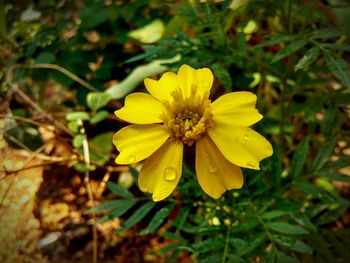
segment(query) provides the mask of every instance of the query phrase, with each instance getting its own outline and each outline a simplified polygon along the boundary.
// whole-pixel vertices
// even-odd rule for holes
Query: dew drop
[[[217,166],[216,166],[214,161],[213,158],[209,152],[207,152],[205,153],[208,161],[209,167],[209,169],[208,169],[210,173],[215,173],[217,170]]]
[[[176,177],[177,173],[175,169],[171,167],[167,167],[164,171],[163,175],[164,179],[168,181],[172,181],[176,179]]]
[[[210,162],[209,168],[209,172],[214,173],[217,171],[217,167],[215,166],[211,163]]]
[[[133,155],[132,155],[128,157],[128,163],[130,164],[135,163],[136,159],[137,158]]]
[[[243,137],[245,141],[246,139],[248,141],[250,139],[248,135],[249,134],[245,134]]]
[[[149,190],[149,185],[147,184],[143,184],[141,188],[143,189],[140,189],[144,192],[148,192]]]

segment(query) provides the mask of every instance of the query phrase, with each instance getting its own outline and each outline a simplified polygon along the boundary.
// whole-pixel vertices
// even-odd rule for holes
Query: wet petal
[[[238,166],[253,169],[259,169],[259,162],[263,159],[272,155],[273,150],[271,144],[262,136],[260,134],[249,128],[237,126],[229,123],[214,123],[214,126],[207,130],[210,137],[227,160]]]
[[[176,74],[171,72],[167,72],[162,75],[162,77],[158,80],[159,81],[148,78],[147,77],[144,81],[145,86],[152,96],[161,101],[167,101],[171,100],[171,94],[178,86],[178,79]]]
[[[116,159],[116,163],[121,164],[130,164],[138,162],[148,157],[152,154],[163,145],[165,141],[169,138],[169,131],[165,126],[157,124],[139,125],[135,124],[124,127],[114,134],[113,139],[113,143],[117,148],[120,153]]]
[[[243,92],[234,92],[224,95],[220,97],[215,101],[211,105],[212,113],[216,122],[221,123],[230,123],[239,126],[249,126],[261,120],[262,116],[255,107],[257,96],[250,92],[241,91]]]
[[[150,95],[145,93],[134,93],[127,96],[125,100],[125,106],[115,112],[116,116],[121,119],[128,122],[138,124],[144,124],[161,123],[160,115],[166,111],[162,103]]]
[[[182,90],[183,94],[185,97],[189,97],[191,95],[191,91],[192,87],[196,89],[195,92],[196,95],[201,95],[210,90],[213,83],[213,75],[210,69],[208,68],[203,68],[196,70],[191,67],[187,65],[182,65],[179,70],[178,73],[178,81],[179,85]]]
[[[243,184],[243,177],[241,169],[237,166],[227,161],[209,137],[205,136],[197,142],[196,145],[196,171],[198,180],[200,185],[204,192],[213,198],[219,198],[226,190],[237,189],[241,188]]]
[[[147,192],[153,193],[152,197],[154,201],[159,201],[164,199],[170,195],[173,191],[177,185],[180,179],[182,171],[182,166],[183,144],[181,141],[174,142],[173,140],[168,140],[165,144],[145,161],[143,166],[140,171],[138,180],[139,186],[142,191]]]
[[[208,68],[202,68],[195,71],[195,81],[197,88],[197,94],[199,94],[201,95],[207,92],[208,96],[209,95],[211,87],[212,87],[214,78],[213,75],[212,71]]]

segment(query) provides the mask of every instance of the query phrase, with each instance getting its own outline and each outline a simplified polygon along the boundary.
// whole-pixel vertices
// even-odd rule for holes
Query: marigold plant
[[[160,201],[167,197],[173,192],[181,177],[184,147],[195,145],[196,149],[196,172],[198,181],[203,191],[213,198],[218,198],[227,190],[242,188],[243,182],[243,176],[240,167],[259,170],[259,162],[263,159],[272,155],[272,146],[266,139],[249,127],[259,121],[263,117],[255,107],[257,97],[253,93],[244,91],[225,94],[212,103],[209,98],[210,92],[213,82],[213,74],[209,68],[194,69],[187,65],[182,65],[177,74],[170,72],[165,72],[159,81],[147,78],[144,82],[146,87],[150,94],[140,93],[129,94],[125,101],[125,106],[115,112],[117,117],[132,124],[118,131],[114,136],[113,141],[120,153],[116,160],[117,164],[131,164],[147,159],[142,166],[138,179],[140,189],[145,192],[153,193],[152,197],[154,201]]]

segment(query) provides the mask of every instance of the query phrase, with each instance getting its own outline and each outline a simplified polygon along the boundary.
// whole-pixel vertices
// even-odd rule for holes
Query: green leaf
[[[185,242],[186,241],[181,235],[173,233],[174,232],[164,231],[166,232],[161,232],[159,235],[164,238],[169,240],[181,242]]]
[[[331,195],[326,191],[317,187],[314,185],[306,183],[294,182],[293,185],[296,188],[301,191],[302,191],[307,194],[310,194],[316,198],[328,202],[334,202],[335,200],[333,196]]]
[[[94,28],[106,21],[108,17],[108,11],[107,7],[101,5],[95,4],[97,5],[86,6],[82,11],[80,14],[81,24],[81,28],[85,30]]]
[[[309,147],[310,140],[310,136],[307,136],[299,143],[295,150],[291,164],[291,168],[290,175],[292,177],[298,176],[301,172],[307,160],[308,151]]]
[[[123,199],[121,200],[117,200],[115,201],[113,210],[109,214],[105,216],[100,218],[98,221],[98,223],[102,223],[112,219],[116,217],[119,217],[123,215],[137,203],[137,200],[135,199]],[[95,208],[98,209],[98,208],[99,207]]]
[[[115,232],[119,233],[128,229],[140,222],[151,210],[155,205],[155,203],[153,202],[150,202],[146,203],[139,208],[126,220],[121,228],[120,228]]]
[[[129,166],[129,171],[133,178],[135,184],[138,186],[138,170],[136,168]]]
[[[95,124],[99,122],[100,122],[108,117],[109,113],[108,111],[102,110],[97,112],[96,113],[96,114],[91,117],[90,122],[91,124]]]
[[[89,115],[85,112],[71,112],[73,113],[68,113],[66,116],[66,120],[70,121],[79,120],[88,120],[90,119]]]
[[[189,207],[184,207],[180,212],[176,219],[174,220],[173,220],[172,224],[178,228],[178,229],[182,230],[185,224],[185,223],[190,211]]]
[[[322,122],[321,123],[321,133],[327,138],[331,137],[335,133],[337,128],[338,128],[339,118],[339,111],[338,107],[333,107],[331,108],[326,110],[324,114],[324,118]]]
[[[55,62],[56,60],[56,58],[54,54],[50,52],[42,52],[37,56],[36,60],[36,64],[46,63],[51,64]]]
[[[337,160],[329,162],[326,163],[323,168],[329,170],[337,170],[345,167],[349,165],[350,163],[350,156],[342,156],[337,159]]]
[[[216,253],[211,253],[211,251],[209,255],[205,255],[201,258],[199,258],[198,262],[201,263],[222,263],[223,257],[223,256],[222,252]]]
[[[79,131],[79,123],[78,125],[77,121],[72,121],[68,123],[68,128],[74,132],[74,133],[78,133]]]
[[[243,232],[249,230],[250,230],[260,225],[260,221],[256,219],[248,219],[241,222],[236,226],[233,227],[233,233]]]
[[[155,215],[152,219],[148,226],[140,232],[140,235],[144,235],[152,233],[161,225],[172,210],[173,206],[173,205],[170,206],[161,208]]]
[[[222,237],[212,237],[212,238],[202,241],[197,242],[193,245],[193,249],[198,252],[202,253],[210,251],[211,252],[215,251],[223,247],[223,245],[224,241]]]
[[[272,219],[283,216],[287,214],[288,214],[288,212],[280,210],[272,210],[274,211],[270,211],[263,214],[262,217],[264,219]]]
[[[341,174],[335,172],[323,171],[319,171],[318,174],[319,175],[323,177],[325,177],[331,180],[339,181],[344,182],[350,183],[350,176]]]
[[[266,40],[260,44],[259,44],[253,47],[255,48],[264,47],[266,46],[269,46],[281,43],[283,42],[295,40],[298,36],[296,35],[285,35],[281,34],[279,35],[271,37],[269,40]]]
[[[265,224],[268,228],[274,231],[285,234],[295,235],[299,235],[308,234],[308,231],[303,228],[299,226],[290,224],[291,223],[277,222],[269,222]]]
[[[110,94],[109,93],[101,92],[90,92],[87,96],[87,104],[90,109],[94,111],[96,111],[106,105],[112,98]]]
[[[280,251],[277,252],[276,263],[299,263],[299,261],[298,260],[287,255]]]
[[[330,70],[341,82],[346,88],[350,88],[350,70],[348,64],[341,58],[330,52],[325,52],[325,59],[328,66]]]
[[[298,253],[311,254],[312,252],[312,248],[303,242],[302,242],[298,240],[293,237],[285,236],[273,235],[272,240],[283,247],[293,251],[300,252]]]
[[[295,67],[295,71],[299,70],[300,69],[306,68],[312,64],[318,57],[320,53],[320,48],[318,47],[314,47],[310,49],[309,49],[303,57],[303,58],[299,60],[299,61]]]
[[[318,152],[315,158],[315,160],[313,164],[313,168],[314,170],[318,170],[322,168],[325,163],[326,163],[333,152],[336,144],[336,138],[333,138],[333,139],[327,142],[323,143],[321,148],[317,150],[319,151]]]
[[[108,133],[103,133],[96,136],[92,139],[89,141],[90,151],[90,155],[91,161],[99,165],[103,165],[109,160],[109,156],[113,148],[112,139],[114,132],[106,132]]]
[[[322,39],[326,39],[343,36],[344,35],[348,35],[348,33],[342,28],[326,28],[324,29],[316,30],[310,33],[310,36],[313,38]]]
[[[161,39],[162,36],[165,30],[164,24],[163,24],[162,20],[158,19],[155,19],[150,23],[140,28],[130,31],[129,36],[130,37],[139,41],[142,43],[148,44],[156,42]]]
[[[350,52],[350,45],[346,44],[332,43],[322,43],[322,47],[328,49],[332,49],[338,51],[338,50],[341,51],[345,51]]]
[[[76,135],[73,139],[72,143],[75,148],[80,148],[82,146],[83,142],[86,138],[86,135],[81,134],[77,134],[79,135]]]
[[[278,52],[274,57],[271,62],[272,63],[273,63],[295,52],[305,46],[308,42],[308,40],[304,38],[297,40]]]
[[[87,212],[92,213],[97,213],[110,210],[115,210],[122,211],[129,208],[136,203],[136,200],[130,200],[122,199],[120,200],[115,200],[107,201],[95,207],[92,208]]]
[[[134,198],[134,195],[129,191],[125,188],[119,185],[112,182],[107,182],[107,187],[110,191],[116,195],[127,199]]]
[[[238,256],[242,256],[245,255],[249,253],[265,242],[266,234],[264,233],[259,233],[249,240],[248,241],[241,239],[236,238],[232,238],[231,237],[230,242],[234,247]]]
[[[212,65],[212,68],[216,77],[217,77],[224,87],[225,88],[229,90],[232,90],[232,86],[231,77],[229,73],[225,67],[220,64],[216,63],[217,64]]]

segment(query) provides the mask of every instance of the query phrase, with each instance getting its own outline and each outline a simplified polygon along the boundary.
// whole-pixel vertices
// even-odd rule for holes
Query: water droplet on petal
[[[128,163],[130,164],[135,163],[136,159],[137,158],[133,155],[132,155],[128,157]]]
[[[177,173],[175,169],[171,167],[167,167],[164,171],[163,175],[164,179],[168,181],[172,181],[176,179],[176,177]]]
[[[243,138],[248,141],[250,139],[248,135],[249,134],[244,134]]]
[[[147,184],[144,184],[140,185],[142,191],[144,192],[148,192],[149,190],[149,185]]]
[[[217,171],[217,167],[212,165],[211,163],[209,167],[209,172],[214,173]]]

